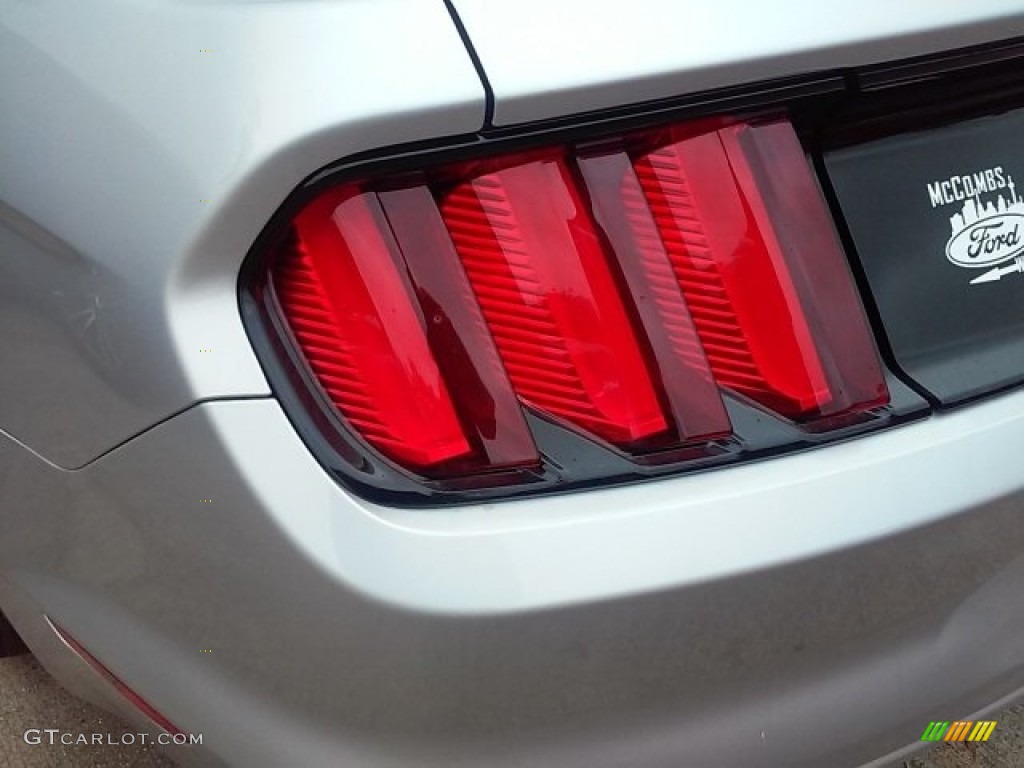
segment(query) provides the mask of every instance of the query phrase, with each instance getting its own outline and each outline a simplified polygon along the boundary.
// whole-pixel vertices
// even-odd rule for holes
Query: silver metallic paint
[[[238,317],[234,282],[240,260],[269,215],[300,180],[326,163],[375,146],[478,129],[483,121],[483,90],[441,3],[411,0],[0,2],[0,430],[0,603],[49,669],[78,692],[140,721],[46,629],[48,613],[176,724],[206,734],[206,750],[178,755],[196,764],[396,766],[617,766],[854,765],[909,744],[930,718],[968,717],[1024,687],[1024,530],[1019,523],[1024,487],[1012,458],[1024,450],[1024,393],[1014,393],[894,431],[748,466],[604,491],[430,512],[383,509],[352,498],[325,475],[271,398],[190,405],[199,400],[269,394]],[[1021,11],[1008,2],[883,4],[876,0],[841,8],[797,0],[763,6],[731,0],[704,5],[653,0],[627,7],[660,11],[657,23],[633,30],[619,4],[456,1],[496,90],[498,123],[558,115],[801,71],[902,57],[1022,34]]]
[[[305,176],[341,157],[386,145],[477,130],[483,119],[483,88],[444,5],[420,0],[298,0],[264,3],[51,0],[41,4],[0,1],[0,363],[0,427],[63,468],[79,467],[158,421],[201,399],[270,393],[236,311],[236,281],[241,260],[272,213]]]
[[[384,510],[351,498],[318,467],[273,400],[208,403],[195,407],[77,472],[57,470],[8,442],[0,443],[0,505],[10,526],[27,534],[0,541],[4,573],[32,602],[35,613],[11,615],[19,627],[49,613],[179,727],[204,732],[207,753],[232,765],[619,766],[850,766],[907,745],[930,718],[964,716],[1024,687],[1024,538],[1019,471],[1012,462],[990,460],[1024,451],[1024,393],[1016,393],[884,434],[740,468],[615,489],[460,510],[475,524],[461,528],[449,514]],[[49,664],[49,645],[36,649]]]
[[[628,3],[587,0],[518,0],[512,3],[489,0],[452,0],[483,64],[495,96],[494,124],[502,126],[793,75],[899,59],[1024,35],[1024,7],[1009,0],[977,0],[969,3],[929,0],[860,0],[853,2],[731,0],[684,2],[677,0],[632,0]]]

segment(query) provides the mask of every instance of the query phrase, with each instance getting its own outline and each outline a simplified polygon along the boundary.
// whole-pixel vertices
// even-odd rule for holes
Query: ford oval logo
[[[982,267],[996,264],[1010,259],[1024,251],[1024,214],[1006,212],[977,221],[966,227],[948,242],[946,250],[947,257],[952,263],[964,267]]]

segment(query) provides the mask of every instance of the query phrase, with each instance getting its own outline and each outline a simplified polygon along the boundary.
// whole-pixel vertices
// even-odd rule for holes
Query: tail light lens
[[[669,130],[651,142],[654,146],[639,152],[635,162],[639,178],[717,381],[788,417],[801,421],[883,404],[888,397],[874,347],[829,216],[792,129],[785,122],[754,127],[741,124],[695,135]]]
[[[499,169],[479,168],[471,179],[460,181],[440,197],[444,219],[488,323],[517,394],[525,402],[618,445],[627,446],[665,432],[669,426],[597,230],[572,179],[565,157],[559,156],[520,161]]]
[[[415,175],[352,182],[324,190],[298,212],[266,261],[264,303],[286,347],[297,354],[307,382],[349,435],[417,482],[527,483],[563,470],[573,457],[553,459],[545,422],[637,467],[705,460],[718,452],[742,453],[745,436],[734,429],[731,410],[753,407],[791,424],[828,425],[836,416],[864,414],[887,404],[889,395],[870,333],[825,205],[789,122],[691,124],[629,135],[594,146],[557,147],[425,170]]]
[[[471,447],[460,425],[449,391],[428,343],[425,323],[413,299],[409,280],[400,267],[400,255],[376,196],[343,189],[318,198],[295,218],[294,237],[280,263],[277,283],[283,311],[316,377],[337,408],[370,444],[399,461],[418,468],[434,465],[466,455]]]
[[[536,463],[539,458],[480,317],[430,198],[423,190],[404,190],[383,196],[400,237],[413,246],[413,258],[407,263],[379,195],[344,187],[317,198],[295,218],[292,236],[283,247],[274,280],[282,309],[310,367],[329,399],[359,435],[382,453],[409,469],[457,473],[472,469]],[[453,400],[452,387],[461,397]]]

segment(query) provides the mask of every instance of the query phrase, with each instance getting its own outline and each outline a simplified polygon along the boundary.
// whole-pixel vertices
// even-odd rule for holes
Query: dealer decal
[[[990,268],[970,281],[972,285],[997,281],[1007,275],[1024,272],[1024,202],[1018,197],[1012,176],[1004,172],[1001,166],[929,183],[927,189],[932,208],[956,206],[950,221],[952,231],[946,246],[946,258],[956,266],[972,269]]]

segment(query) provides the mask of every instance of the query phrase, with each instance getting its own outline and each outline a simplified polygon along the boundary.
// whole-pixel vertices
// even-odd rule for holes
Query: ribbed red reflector
[[[342,188],[318,197],[294,219],[294,239],[275,273],[275,287],[292,331],[308,363],[333,404],[369,443],[386,455],[412,467],[423,469],[470,454],[471,446],[461,426],[446,385],[427,341],[424,321],[413,301],[413,291],[401,263],[401,257],[375,195]]]
[[[717,382],[799,421],[883,404],[889,397],[868,328],[832,225],[799,144],[788,121],[753,127],[742,124],[696,135],[665,133],[654,140],[656,148],[640,152],[633,162]]]
[[[442,200],[441,210],[517,393],[524,401],[613,443],[627,445],[665,432],[668,427],[640,348],[599,239],[562,157],[551,156],[479,171],[473,178],[457,184]]]
[[[539,455],[472,289],[464,272],[430,190],[421,186],[379,193],[379,197],[394,235],[400,247],[427,323],[428,340],[450,387],[454,391],[463,424],[479,447],[481,463],[489,467],[508,467],[538,464]]]
[[[635,304],[652,351],[657,373],[656,381],[661,387],[674,420],[678,437],[684,441],[724,436],[730,433],[731,425],[664,247],[630,160],[623,151],[606,154],[588,154],[577,158],[593,209],[594,217],[606,237]]]
[[[822,417],[849,411],[862,411],[889,403],[890,397],[870,328],[830,214],[793,127],[787,120],[755,125],[737,125],[720,132],[742,189],[752,202],[751,208],[762,231],[771,231],[785,259],[828,383],[831,400],[819,410]]]

